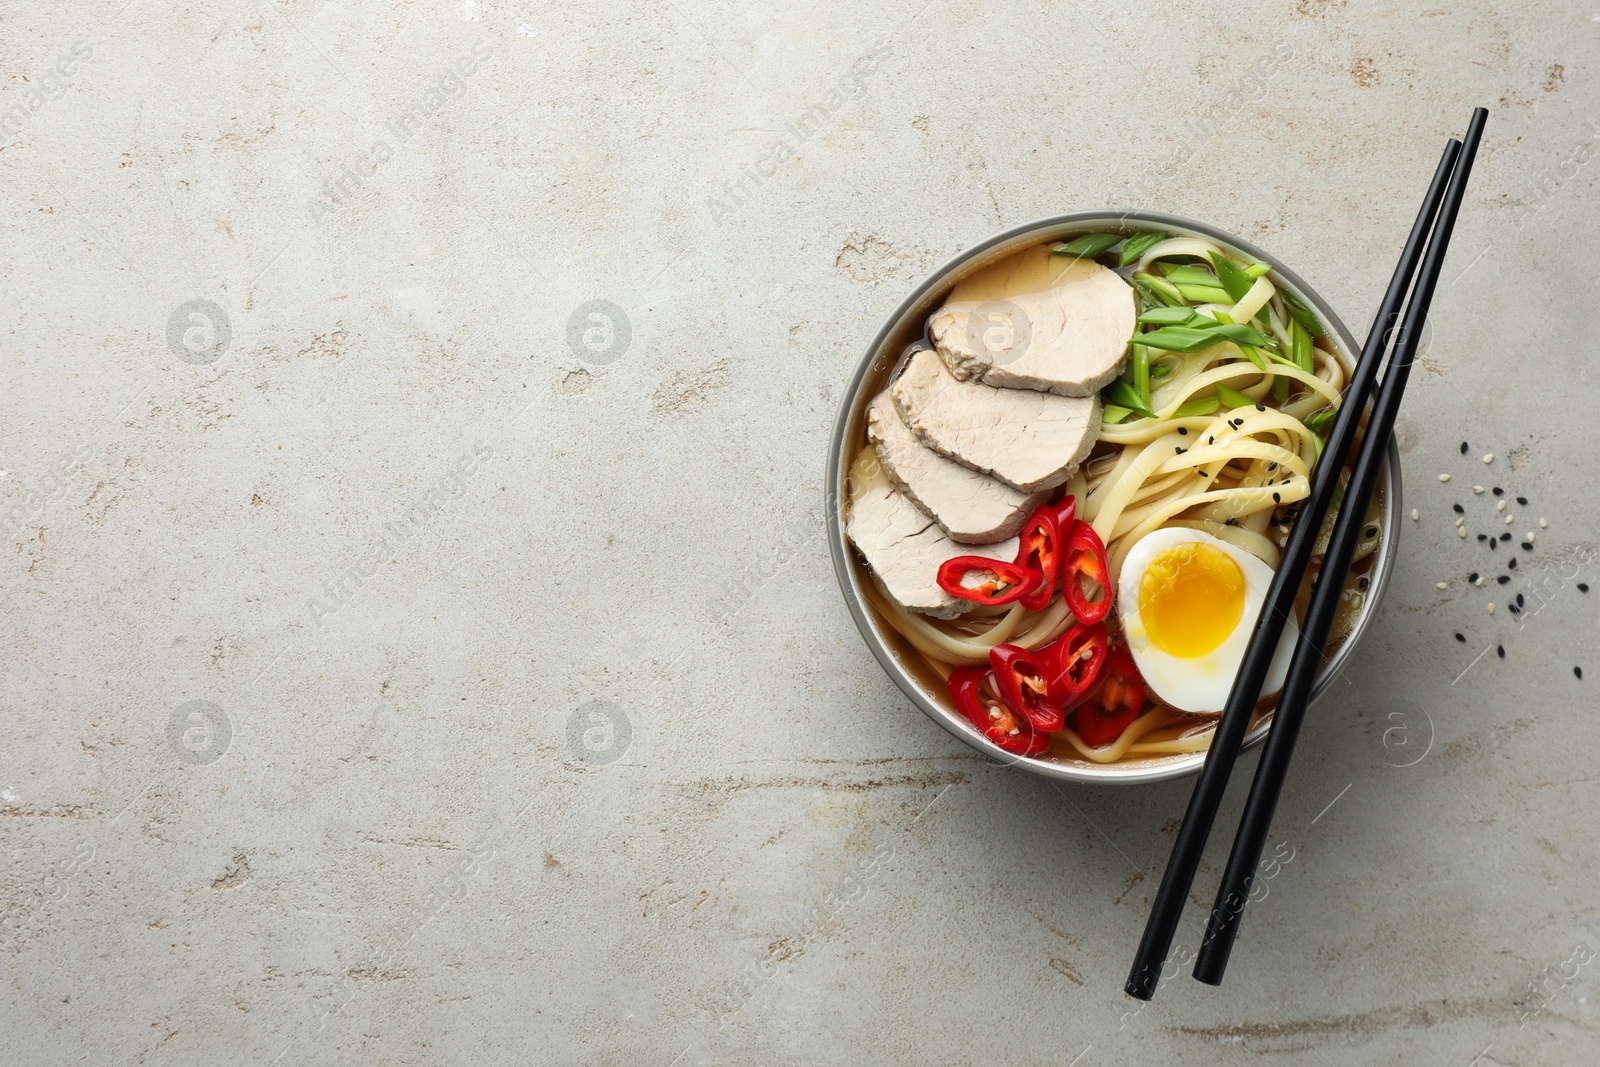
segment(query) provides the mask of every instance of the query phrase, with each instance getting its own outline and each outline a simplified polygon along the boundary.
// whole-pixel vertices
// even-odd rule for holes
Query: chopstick
[[[1214,735],[1153,905],[1124,991],[1141,1000],[1152,999],[1197,868],[1235,761],[1325,515],[1337,486],[1338,477],[1410,283],[1461,146],[1453,138],[1447,144],[1349,384],[1339,414],[1325,444],[1322,459],[1314,470],[1310,492],[1293,526]]]
[[[1300,641],[1290,665],[1265,748],[1252,785],[1194,971],[1194,978],[1213,985],[1220,985],[1290,763],[1311,692],[1321,668],[1324,647],[1330,633],[1354,550],[1362,535],[1368,504],[1375,488],[1421,334],[1430,307],[1487,118],[1486,109],[1475,109],[1392,355],[1377,396],[1308,610]]]

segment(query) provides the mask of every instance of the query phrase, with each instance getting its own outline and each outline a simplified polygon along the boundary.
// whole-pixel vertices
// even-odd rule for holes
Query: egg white
[[[1118,582],[1117,605],[1128,647],[1147,686],[1163,701],[1182,710],[1200,713],[1219,713],[1225,705],[1273,576],[1273,568],[1252,554],[1200,530],[1179,527],[1156,530],[1137,541],[1126,555]],[[1242,616],[1232,632],[1212,651],[1196,658],[1178,658],[1154,646],[1139,614],[1139,586],[1145,571],[1157,555],[1187,541],[1209,545],[1228,555],[1240,568],[1246,583]],[[1297,621],[1291,610],[1274,656],[1261,695],[1275,694],[1282,687],[1299,633]]]

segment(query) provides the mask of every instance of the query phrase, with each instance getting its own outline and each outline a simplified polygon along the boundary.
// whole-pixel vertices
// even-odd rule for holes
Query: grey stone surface
[[[1594,470],[1597,40],[1590,6],[1224,0],[1196,7],[1001,3],[527,5],[461,0],[428,5],[19,3],[0,11],[1,503],[0,717],[0,1049],[25,1064],[602,1063],[1589,1063],[1597,1046],[1596,635]],[[925,269],[999,228],[1062,210],[1134,203],[1212,221],[1271,248],[1364,328],[1442,142],[1481,102],[1493,116],[1400,433],[1412,508],[1388,602],[1352,668],[1310,719],[1274,834],[1280,857],[1219,990],[1176,976],[1142,1012],[1119,991],[1190,784],[1123,790],[1059,787],[977,759],[899,696],[863,649],[837,592],[820,531],[824,448],[845,378],[876,326]],[[1511,585],[1466,588],[1467,572],[1499,573],[1507,554],[1454,534],[1452,502],[1480,529],[1540,532]],[[1179,945],[1192,952],[1226,840],[1211,849]],[[1474,482],[1527,496],[1505,528]]]

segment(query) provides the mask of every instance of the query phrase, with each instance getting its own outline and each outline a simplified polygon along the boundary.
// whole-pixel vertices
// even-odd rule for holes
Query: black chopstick
[[[1340,596],[1355,548],[1362,535],[1369,500],[1374,492],[1420,337],[1428,313],[1487,118],[1487,110],[1478,107],[1473,115],[1392,355],[1377,396],[1343,502],[1337,516],[1323,564],[1272,723],[1271,730],[1251,788],[1193,975],[1208,984],[1220,984],[1290,763],[1311,692],[1322,666],[1323,650],[1339,606]]]
[[[1149,1001],[1154,992],[1215,816],[1306,567],[1373,382],[1454,165],[1461,144],[1452,138],[1447,144],[1348,387],[1339,413],[1313,475],[1311,490],[1293,526],[1214,735],[1152,907],[1125,990],[1132,997]]]

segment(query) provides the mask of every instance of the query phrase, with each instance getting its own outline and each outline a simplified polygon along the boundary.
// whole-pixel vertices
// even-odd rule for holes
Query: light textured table
[[[1210,3],[1201,7],[922,2],[879,10],[745,3],[351,5],[21,1],[0,12],[1,404],[0,1049],[25,1064],[580,1063],[1589,1063],[1599,1045],[1595,714],[1597,582],[1595,241],[1600,26],[1587,4]],[[823,537],[824,452],[845,379],[887,311],[937,261],[1001,228],[1059,211],[1132,203],[1212,221],[1281,255],[1363,332],[1442,144],[1481,102],[1492,117],[1400,433],[1409,514],[1388,600],[1348,673],[1311,715],[1273,836],[1278,858],[1219,991],[1177,975],[1142,1012],[1120,989],[1191,783],[1124,790],[1059,787],[979,759],[907,703],[864,650],[837,591]],[[1177,948],[1192,953],[1227,834],[1209,852]],[[1454,531],[1456,502],[1471,532],[1516,531],[1496,553]],[[1511,584],[1467,587],[1467,572],[1501,573],[1508,553],[1523,557]],[[1511,526],[1473,483],[1506,488]],[[1247,786],[1239,780],[1220,818],[1231,829]]]

